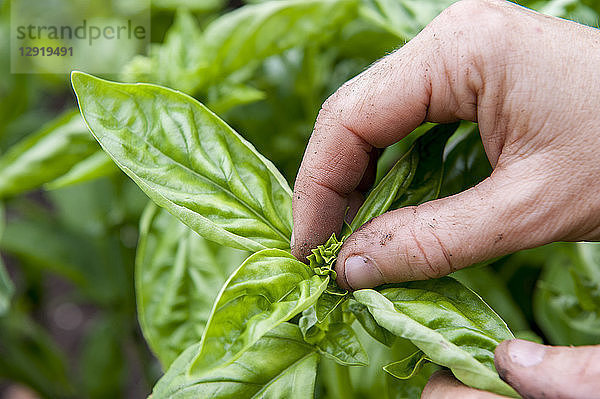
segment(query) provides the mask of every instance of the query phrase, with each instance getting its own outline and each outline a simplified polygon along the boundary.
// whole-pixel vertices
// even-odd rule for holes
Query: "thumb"
[[[564,347],[550,347],[522,340],[503,341],[495,350],[495,365],[502,379],[512,386],[518,393],[527,398],[600,398],[600,346]]]
[[[372,287],[383,284],[440,277],[472,264],[527,248],[538,246],[556,239],[561,233],[557,231],[556,223],[547,223],[552,209],[544,209],[544,204],[554,201],[539,201],[548,189],[538,173],[530,173],[535,170],[532,157],[511,163],[510,168],[505,168],[499,163],[492,175],[475,187],[453,196],[425,203],[416,207],[407,207],[388,212],[366,223],[346,240],[338,255],[336,266],[338,284],[347,289],[356,289]]]

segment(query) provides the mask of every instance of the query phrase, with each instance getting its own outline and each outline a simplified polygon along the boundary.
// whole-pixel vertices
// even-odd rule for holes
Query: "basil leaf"
[[[290,48],[320,41],[331,32],[339,31],[343,25],[354,17],[358,2],[354,0],[284,0],[245,6],[225,14],[211,22],[202,33],[191,17],[180,12],[173,28],[169,31],[164,45],[155,48],[150,58],[137,58],[128,66],[125,74],[128,80],[141,81],[151,81],[192,93],[208,89],[216,82],[231,81],[238,84],[240,79],[238,75],[247,75],[264,60],[271,56],[282,53]]]
[[[203,64],[204,44],[201,30],[193,14],[189,11],[189,7],[177,9],[173,24],[166,33],[163,44],[153,44],[149,57],[139,56],[134,57],[124,68],[122,75],[125,81],[140,81],[158,83],[186,92],[192,92],[199,82],[197,75],[199,67]]]
[[[596,312],[600,314],[600,286],[574,268],[569,269],[575,288],[575,294],[582,310],[589,312]]]
[[[329,324],[323,338],[316,343],[316,345],[322,354],[330,358],[340,364],[347,366],[365,366],[369,364],[368,356],[357,337],[353,329],[348,324],[341,322],[337,322]]]
[[[246,66],[249,62],[254,62],[282,52],[297,45],[317,40],[330,31],[342,25],[342,21],[349,20],[355,11],[357,2],[352,0],[288,0],[243,7],[234,12],[229,13],[210,24],[205,31],[206,52],[209,58],[207,64],[211,66],[206,77],[208,81],[217,80],[231,72]]]
[[[103,151],[99,150],[88,157],[77,163],[63,175],[45,185],[45,188],[50,190],[62,188],[96,179],[102,177],[108,176],[119,170],[107,154]]]
[[[533,299],[533,308],[535,320],[550,343],[554,345],[592,345],[599,344],[598,329],[600,325],[600,320],[595,313],[585,311],[580,307],[579,302],[574,292],[573,283],[567,267],[562,263],[550,261],[545,267],[535,289]]]
[[[401,1],[393,0],[365,0],[361,13],[365,19],[400,38],[406,41],[410,40],[417,34],[430,22],[446,8],[452,4],[455,0],[405,0]]]
[[[456,133],[449,141],[445,150],[446,154],[444,162],[444,174],[442,188],[440,196],[445,197],[459,193],[474,186],[483,180],[491,174],[492,170],[490,163],[485,152],[477,125],[473,125],[461,126]]]
[[[153,399],[170,398],[174,399],[193,398],[211,398],[215,399],[252,398],[277,399],[281,398],[310,399],[314,398],[316,371],[318,356],[311,345],[305,343],[297,326],[287,323],[283,323],[265,334],[255,343],[243,352],[237,360],[203,372],[193,371],[189,373],[189,368],[201,346],[197,344],[186,349],[156,385],[152,395]]]
[[[14,293],[14,286],[8,274],[2,261],[1,254],[0,255],[0,316],[6,313],[9,309],[11,300]],[[4,229],[5,220],[4,207],[0,201],[0,239],[1,239]]]
[[[451,276],[470,289],[480,295],[485,302],[505,321],[511,330],[521,334],[531,329],[523,312],[507,288],[506,284],[490,266],[480,266],[474,265],[454,272]]]
[[[135,181],[149,197],[204,237],[224,245],[255,251],[266,247],[289,248],[291,232],[291,192],[285,180],[272,164],[258,153],[250,144],[196,100],[173,90],[146,84],[122,84],[105,81],[79,72],[73,72],[72,81],[84,119],[98,141],[119,167]]]
[[[402,192],[398,193],[394,202],[391,207],[392,209],[413,205],[417,205],[424,202],[438,198],[441,188],[443,173],[443,155],[445,146],[448,139],[457,129],[459,125],[457,122],[452,124],[439,124],[430,129],[422,136],[415,141],[415,150],[419,155],[417,168],[408,188]]]
[[[429,360],[425,354],[421,351],[417,351],[409,356],[399,361],[387,364],[383,368],[386,372],[393,376],[402,380],[407,380],[413,377],[418,374],[421,369]]]
[[[348,305],[348,310],[354,315],[356,319],[366,332],[373,338],[379,342],[389,347],[391,347],[396,340],[396,336],[378,324],[373,317],[366,306],[351,299]]]
[[[410,379],[418,373],[422,367],[426,362],[431,361],[427,357],[423,352],[419,350],[405,358],[399,361],[388,364],[383,367],[384,370],[393,376],[400,379]]]
[[[576,270],[578,275],[582,276],[583,279],[588,280],[592,286],[600,287],[600,244],[596,242],[579,242],[574,244],[575,248],[577,261],[575,263]]]
[[[388,210],[410,205],[415,205],[438,197],[440,190],[443,173],[442,157],[446,141],[456,130],[459,124],[440,125],[433,127],[416,140],[415,144],[403,155],[370,193],[350,225],[351,231],[355,230],[371,219],[384,213]]]
[[[598,332],[600,328],[600,312],[598,305],[600,294],[600,287],[598,273],[600,273],[600,246],[596,243],[568,243],[556,248],[552,253],[553,257],[542,259],[545,263],[542,273],[535,290],[533,304],[535,318],[550,343],[557,345],[591,345],[600,343]],[[551,251],[550,247],[545,247],[545,254]]]
[[[342,365],[349,366],[364,366],[368,365],[368,356],[351,326],[342,320],[342,313],[338,311],[330,317],[323,321],[318,321],[314,305],[303,312],[298,324],[306,342],[317,347],[320,353],[329,358]]]
[[[413,146],[401,157],[380,182],[370,193],[352,221],[350,225],[351,231],[354,231],[371,219],[385,213],[390,207],[395,199],[406,191],[414,177],[419,159],[418,154]]]
[[[12,147],[0,157],[0,198],[21,193],[38,187],[64,174],[74,165],[91,154],[98,150],[97,144],[93,142],[81,117],[77,112],[73,111],[62,115],[43,127],[40,131],[29,136]]]
[[[319,298],[315,304],[315,311],[317,320],[320,322],[324,321],[334,310],[348,298],[347,294],[340,295],[324,292]]]
[[[192,366],[192,372],[209,369],[218,365],[232,362],[269,330],[303,311],[313,305],[326,288],[329,279],[314,275],[308,266],[297,260],[290,253],[276,249],[266,249],[251,255],[228,279],[215,302],[210,318],[202,338],[203,345]]]
[[[247,254],[242,251],[220,246],[205,240],[164,210],[151,203],[144,212],[140,224],[140,236],[136,257],[136,291],[139,322],[147,342],[166,370],[182,350],[200,341],[211,311],[213,302],[230,272],[240,265]]]
[[[467,385],[509,396],[516,396],[515,392],[499,378],[495,370],[493,360],[493,351],[500,341],[514,338],[505,323],[474,293],[453,279],[447,277],[435,280],[409,282],[390,288],[386,288],[379,292],[372,290],[359,290],[353,294],[357,301],[367,306],[377,323],[396,335],[410,340],[434,362],[450,368],[458,379]]]
[[[152,7],[157,9],[178,10],[182,8],[191,10],[202,13],[213,12],[222,8],[225,4],[225,0],[204,0],[200,1],[188,0],[153,0]]]
[[[217,114],[220,115],[238,106],[248,104],[266,99],[266,93],[248,85],[225,83],[223,84],[209,87],[208,92],[207,106]]]

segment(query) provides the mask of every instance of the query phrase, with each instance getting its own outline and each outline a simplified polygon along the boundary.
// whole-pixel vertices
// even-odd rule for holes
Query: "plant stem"
[[[351,398],[354,396],[351,382],[349,372],[349,367],[334,363],[334,372],[336,384],[334,386],[335,391],[333,397],[340,398]]]

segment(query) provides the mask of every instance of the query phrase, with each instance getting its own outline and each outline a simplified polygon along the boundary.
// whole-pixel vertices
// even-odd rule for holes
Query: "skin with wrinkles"
[[[485,150],[493,169],[492,175],[476,186],[457,195],[386,213],[374,219],[350,236],[340,251],[336,266],[340,287],[358,289],[385,283],[438,277],[480,261],[555,241],[598,240],[600,236],[600,200],[598,196],[600,168],[600,32],[596,29],[540,14],[504,1],[469,0],[456,3],[441,14],[411,41],[344,85],[325,102],[318,117],[296,181],[293,200],[294,233],[293,254],[302,259],[334,232],[340,233],[346,209],[351,203],[353,208],[372,179],[366,171],[377,151],[400,140],[424,121],[447,122],[466,120],[478,122]],[[509,383],[526,397],[571,397],[540,391],[535,379],[499,354],[499,362]],[[572,350],[560,348],[553,360],[558,365],[570,357],[591,356],[600,363],[598,351],[587,348],[570,355]],[[550,380],[572,385],[565,374],[555,378],[556,368],[535,368],[543,382]],[[346,273],[346,260],[354,255],[366,260],[367,271]],[[590,391],[600,396],[600,370],[595,375],[577,382],[595,388]],[[446,383],[449,378],[436,378],[431,383]]]

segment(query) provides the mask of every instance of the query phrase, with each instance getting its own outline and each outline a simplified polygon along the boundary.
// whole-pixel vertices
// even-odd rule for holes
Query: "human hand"
[[[326,101],[319,115],[296,180],[293,203],[294,229],[293,254],[302,259],[334,232],[340,232],[346,208],[356,209],[361,200],[361,192],[368,187],[376,151],[400,140],[424,121],[439,122],[469,120],[478,122],[486,153],[494,170],[491,176],[473,188],[453,196],[389,212],[374,219],[352,234],[339,252],[336,268],[339,286],[350,289],[372,287],[385,283],[438,277],[480,261],[559,240],[598,240],[600,236],[600,183],[600,31],[576,23],[542,15],[507,2],[472,0],[457,3],[446,10],[411,41],[344,85]]]
[[[600,346],[576,347],[549,347],[521,340],[512,340],[501,343],[495,350],[495,364],[500,376],[525,398],[565,399],[570,398],[600,398]],[[452,399],[456,398],[467,399],[484,399],[503,398],[505,397],[465,386],[455,379],[449,371],[441,371],[435,373],[430,379],[422,393],[421,399]]]

